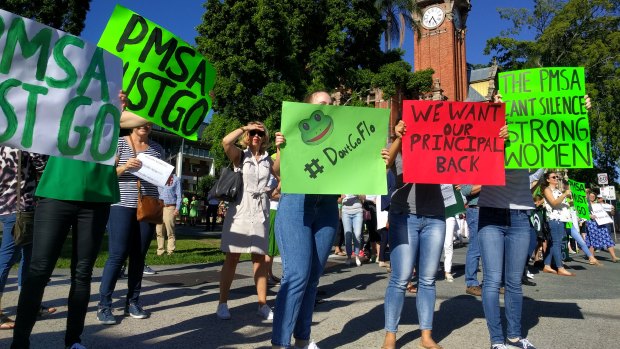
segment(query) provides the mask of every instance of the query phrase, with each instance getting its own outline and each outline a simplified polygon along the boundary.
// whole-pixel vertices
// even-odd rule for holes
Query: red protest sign
[[[505,124],[505,104],[470,102],[452,102],[405,100],[403,104],[403,120],[407,126],[407,132],[403,138],[402,151],[404,166],[404,181],[416,183],[447,184],[467,183],[489,185],[505,185],[504,158],[504,140],[499,137],[500,128]]]

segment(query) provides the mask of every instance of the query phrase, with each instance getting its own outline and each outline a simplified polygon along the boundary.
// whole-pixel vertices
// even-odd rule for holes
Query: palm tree
[[[392,41],[398,38],[399,42],[399,48],[402,48],[405,36],[406,29],[409,28],[413,29],[419,36],[420,30],[419,22],[413,20],[412,14],[420,14],[420,10],[417,4],[417,1],[409,0],[375,0],[375,6],[385,19],[387,25],[384,34],[385,50],[388,51],[392,49]]]

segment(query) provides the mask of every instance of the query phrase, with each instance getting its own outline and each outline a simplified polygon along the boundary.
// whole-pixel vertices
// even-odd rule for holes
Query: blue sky
[[[201,0],[177,0],[173,2],[169,0],[93,0],[86,21],[86,26],[82,34],[85,39],[96,44],[116,4],[120,4],[169,30],[191,44],[195,44],[197,33],[195,29],[201,22],[204,11],[203,5],[205,1]],[[468,63],[488,64],[491,58],[482,54],[488,38],[499,35],[500,31],[510,26],[507,21],[501,21],[496,10],[499,7],[511,7],[518,6],[531,8],[534,0],[522,0],[518,2],[509,0],[472,0],[472,8],[467,21],[467,43],[466,50]],[[404,46],[406,52],[405,60],[413,65],[413,35],[408,32]],[[522,38],[528,39],[532,38],[526,35]]]

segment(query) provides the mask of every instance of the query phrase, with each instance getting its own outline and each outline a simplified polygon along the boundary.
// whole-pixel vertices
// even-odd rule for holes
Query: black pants
[[[39,202],[35,213],[34,236],[30,268],[23,283],[19,297],[15,327],[13,337],[12,349],[29,348],[29,338],[38,315],[45,287],[59,257],[62,247],[71,228],[72,234],[71,283],[68,299],[67,327],[65,337],[65,345],[69,346],[80,341],[90,297],[92,270],[100,248],[110,210],[110,204],[59,200],[46,198]]]
[[[217,216],[218,210],[219,205],[213,205],[209,204],[207,207],[206,213],[207,217],[207,229],[210,225],[212,231],[215,228],[217,220]]]

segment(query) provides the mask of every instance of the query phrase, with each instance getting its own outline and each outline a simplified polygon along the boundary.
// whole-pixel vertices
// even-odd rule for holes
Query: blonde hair
[[[270,138],[269,132],[268,130],[262,122],[256,121],[252,121],[247,124],[250,125],[260,125],[264,128],[265,135],[266,136],[262,137],[262,142],[260,147],[260,151],[261,153],[266,151],[266,149],[271,145],[269,144]],[[239,144],[244,148],[248,148],[251,143],[249,133],[249,131],[244,131],[243,135],[242,136],[239,141]]]
[[[331,97],[331,96],[329,93],[329,92],[322,90],[317,90],[319,91],[315,91],[305,96],[305,97],[303,100],[304,103],[312,103],[313,101],[315,96],[320,93],[324,93]]]

